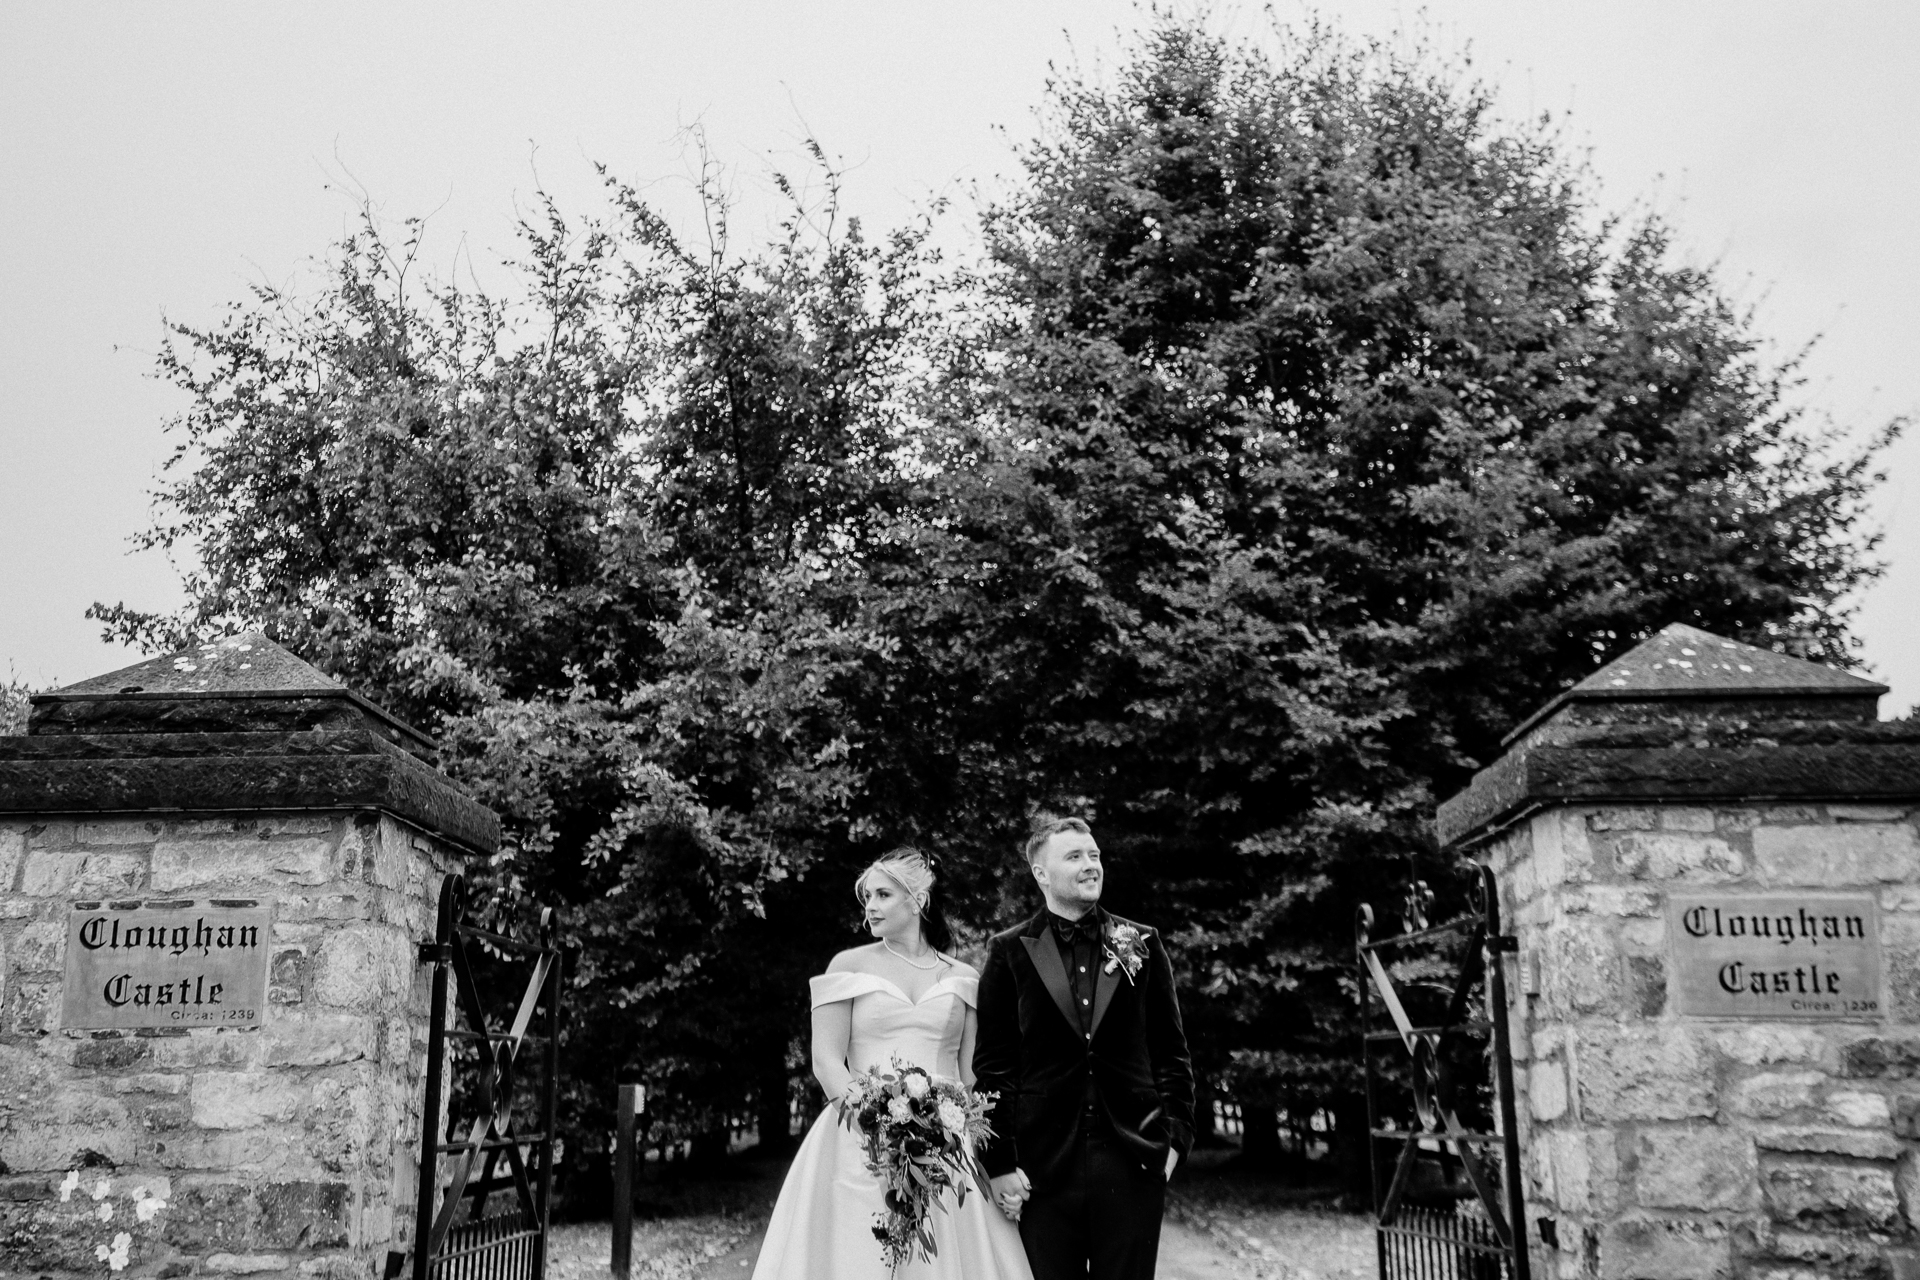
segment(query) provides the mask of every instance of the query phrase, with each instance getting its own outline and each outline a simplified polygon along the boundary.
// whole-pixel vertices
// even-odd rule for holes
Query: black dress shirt
[[[1083,1039],[1090,1042],[1100,949],[1100,913],[1097,906],[1076,922],[1049,911],[1050,922],[1067,968],[1070,990]],[[1091,1072],[1089,1071],[1084,1101],[1084,1118],[1087,1133],[1103,1134],[1106,1129],[1105,1118]]]
[[[1072,921],[1049,911],[1050,923],[1055,933],[1066,967],[1075,1010],[1083,1036],[1091,1032],[1092,1020],[1092,1003],[1095,992],[1100,930],[1097,907],[1078,921]]]

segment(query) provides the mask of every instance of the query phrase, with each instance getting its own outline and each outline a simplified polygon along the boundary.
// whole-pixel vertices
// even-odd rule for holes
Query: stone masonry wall
[[[1920,833],[1906,808],[1829,805],[1780,807],[1586,807],[1549,810],[1509,829],[1479,851],[1499,876],[1508,927],[1520,936],[1514,979],[1537,965],[1538,995],[1511,982],[1516,1081],[1530,1223],[1551,1218],[1558,1248],[1534,1235],[1535,1276],[1663,1280],[1920,1276],[1913,1231],[1920,1218],[1920,889]],[[1681,1017],[1670,1010],[1664,930],[1666,892],[1702,888],[1869,890],[1881,901],[1887,1012],[1882,1023],[1755,1022]]]
[[[439,881],[454,865],[453,850],[386,815],[308,813],[235,818],[0,821],[0,1275],[370,1277],[410,1233],[428,997],[417,945],[431,936]],[[200,1028],[107,1032],[65,1031],[58,1026],[66,917],[73,900],[244,897],[274,902],[269,1005],[264,1025],[251,1029]]]

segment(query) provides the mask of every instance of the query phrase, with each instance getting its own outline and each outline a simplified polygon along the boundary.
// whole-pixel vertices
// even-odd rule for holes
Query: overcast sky
[[[895,223],[940,194],[957,198],[964,219],[973,189],[1011,171],[1009,142],[1028,135],[1051,62],[1095,60],[1142,19],[1134,5],[1093,0],[759,3],[665,0],[618,4],[89,4],[0,0],[0,670],[39,686],[72,682],[134,659],[103,644],[82,613],[96,599],[164,609],[180,599],[172,566],[159,554],[131,554],[127,540],[150,520],[148,495],[171,444],[160,428],[178,399],[149,376],[163,316],[204,324],[255,282],[291,280],[346,227],[355,183],[393,218],[429,214],[429,260],[465,253],[483,270],[511,250],[511,219],[539,181],[576,209],[591,205],[596,159],[671,203],[686,193],[686,126],[699,123],[751,202],[768,165],[798,168],[798,142],[809,130],[850,166],[846,204],[874,227]],[[1362,0],[1324,9],[1351,32],[1382,34],[1422,21],[1443,47],[1467,47],[1511,114],[1566,113],[1613,208],[1649,203],[1674,219],[1688,259],[1713,264],[1784,351],[1821,337],[1809,364],[1808,403],[1860,435],[1919,406],[1920,184],[1920,4],[1694,0],[1434,0],[1423,7]],[[1865,596],[1857,627],[1871,671],[1894,688],[1883,715],[1920,701],[1920,523],[1905,511],[1920,476],[1920,439],[1890,454],[1891,477],[1875,509],[1892,571]],[[1256,5],[1217,10],[1223,26],[1253,32],[1268,21]]]

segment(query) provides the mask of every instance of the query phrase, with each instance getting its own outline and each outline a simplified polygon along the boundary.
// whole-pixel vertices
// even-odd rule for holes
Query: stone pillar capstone
[[[433,767],[426,738],[255,632],[163,657],[35,698],[28,734],[0,739],[0,1275],[63,1277],[230,1275],[365,1280],[410,1239],[428,1010],[418,946],[432,937],[435,898],[444,875],[497,846],[498,821]]]
[[[1519,954],[1507,958],[1522,1158],[1535,1276],[1649,1280],[1919,1276],[1920,998],[1920,724],[1875,720],[1880,684],[1675,624],[1553,700],[1509,736],[1505,754],[1439,810],[1440,841],[1493,867]]]

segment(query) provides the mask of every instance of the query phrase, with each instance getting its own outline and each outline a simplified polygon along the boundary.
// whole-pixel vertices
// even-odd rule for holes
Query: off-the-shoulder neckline
[[[839,972],[818,975],[822,978],[856,977],[869,979],[880,984],[908,1004],[917,1007],[950,984],[955,982],[977,980],[976,975],[956,973],[943,977],[930,986],[918,1000],[913,999],[904,990],[891,980],[881,975],[862,970],[843,970]]]

